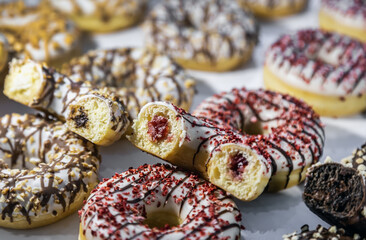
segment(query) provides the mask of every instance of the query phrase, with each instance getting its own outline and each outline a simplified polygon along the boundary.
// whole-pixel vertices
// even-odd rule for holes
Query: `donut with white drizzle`
[[[167,56],[155,53],[143,48],[119,48],[121,49],[103,50],[97,50],[91,51],[81,57],[73,59],[69,64],[65,65],[62,72],[75,81],[88,81],[94,86],[98,88],[103,87],[113,88],[116,93],[123,101],[129,114],[131,119],[135,118],[143,105],[149,102],[156,101],[169,101],[182,108],[187,110],[190,108],[195,91],[195,80],[190,76]]]
[[[263,0],[259,1],[255,0],[238,0],[239,4],[244,8],[250,9],[256,16],[269,19],[294,14],[302,10],[307,4],[308,0]]]
[[[95,145],[67,130],[61,122],[50,122],[34,115],[25,115],[11,114],[0,118],[0,211],[1,215],[0,226],[10,228],[24,229],[42,226],[55,222],[77,210],[98,182],[97,176],[100,162],[100,157]]]
[[[191,115],[167,103],[157,102],[151,103],[143,107],[132,127],[134,132],[129,136],[130,141],[140,149],[179,166],[198,171],[206,179],[244,201],[252,200],[259,196],[266,187],[270,191],[276,191],[293,186],[301,182],[305,176],[305,170],[312,164],[318,161],[323,152],[324,140],[324,131],[319,118],[310,107],[298,100],[289,96],[262,90],[233,89],[231,92],[218,94],[205,100]]]
[[[92,193],[79,214],[81,218],[79,240],[130,239],[198,239],[208,238],[217,239],[240,239],[241,215],[235,204],[225,192],[195,175],[191,173],[180,171],[173,166],[157,164],[152,166],[147,164],[135,169],[130,169],[109,179],[105,179]]]
[[[366,42],[366,2],[361,0],[322,0],[319,15],[319,27],[327,31],[336,32],[355,38],[363,42]]]
[[[216,0],[165,0],[154,8],[143,25],[146,33],[145,42],[148,47],[167,54],[184,67],[198,70],[217,71],[226,71],[234,68],[250,59],[252,50],[257,43],[258,31],[258,26],[253,16],[249,11],[240,9],[236,1]]]
[[[265,86],[269,89],[291,94],[305,101],[314,108],[315,111],[324,116],[340,116],[354,114],[366,109],[366,44],[361,43],[346,36],[342,36],[335,33],[328,33],[314,28],[309,30],[302,30],[292,34],[283,36],[273,44],[267,51],[264,69],[264,80]]]
[[[136,23],[140,19],[144,12],[147,0],[101,0],[97,1],[93,0],[50,0],[51,5],[56,9],[68,16],[77,24],[79,28],[87,31],[100,32],[109,32],[128,27]]]
[[[7,97],[23,104],[55,116],[59,119],[66,122],[69,129],[96,144],[101,145],[108,145],[120,139],[122,135],[129,125],[128,115],[120,99],[107,89],[96,90],[87,82],[77,82],[62,74],[39,63],[29,60],[20,60],[14,59],[10,65],[9,73],[5,80],[4,89],[4,93]]]
[[[21,58],[28,57],[37,61],[46,62],[50,65],[60,67],[66,61],[79,54],[79,46],[80,34],[78,30],[72,22],[67,20],[59,14],[51,10],[44,1],[30,1],[26,1],[16,0],[18,1],[4,3],[0,4],[0,30],[7,38],[10,48],[10,52],[13,57]]]

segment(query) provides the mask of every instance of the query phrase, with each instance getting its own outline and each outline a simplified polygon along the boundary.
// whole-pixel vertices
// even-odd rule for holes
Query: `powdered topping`
[[[329,33],[318,30],[302,30],[295,34],[283,36],[271,46],[266,55],[266,65],[271,71],[271,72],[290,85],[303,89],[307,91],[325,95],[343,96],[348,95],[361,95],[366,94],[366,44],[361,43],[346,36],[342,36],[335,33]]]
[[[238,238],[240,233],[240,213],[235,204],[222,190],[192,174],[179,171],[173,167],[157,164],[159,165],[144,165],[136,169],[131,169],[121,174],[116,174],[112,179],[106,179],[95,189],[83,208],[79,213],[81,218],[82,233],[89,239],[159,239],[163,238],[172,239],[188,238],[193,239],[200,239],[204,236],[213,238],[226,239]],[[168,211],[182,219],[180,226],[167,227],[161,229],[151,228],[144,224],[146,218],[153,212],[161,210]]]
[[[31,225],[33,217],[51,213],[55,216],[64,212],[75,204],[74,200],[82,194],[86,194],[97,183],[97,172],[99,167],[100,159],[97,149],[94,145],[70,132],[59,122],[50,123],[43,119],[32,115],[22,115],[12,114],[0,118],[0,190],[0,210],[2,219],[12,222],[14,218],[19,219],[25,218]]]
[[[165,52],[169,55],[174,58],[202,60],[215,63],[218,59],[242,56],[246,54],[257,41],[257,37],[258,27],[253,16],[247,11],[240,8],[236,1],[214,0],[203,0],[199,1],[191,0],[173,0],[165,1],[155,7],[144,24],[144,28],[147,34],[145,41],[147,45],[161,52]]]
[[[238,0],[238,1],[241,5],[246,6],[246,4],[249,4],[258,5],[268,9],[272,9],[288,7],[293,7],[297,5],[301,2],[306,1],[304,0],[260,0],[262,1],[254,0]]]
[[[75,81],[89,81],[94,87],[107,87],[115,92],[124,102],[131,118],[135,118],[143,105],[149,102],[159,100],[168,101],[186,109],[190,106],[195,91],[194,86],[194,80],[169,58],[163,55],[156,54],[142,49],[125,48],[121,49],[92,51],[81,57],[73,60],[69,65],[64,67],[63,72]]]

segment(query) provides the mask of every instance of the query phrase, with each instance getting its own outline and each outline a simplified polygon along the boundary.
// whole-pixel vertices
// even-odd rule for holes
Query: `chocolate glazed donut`
[[[348,231],[353,233],[357,233],[366,237],[366,184],[365,173],[366,167],[364,163],[366,160],[366,143],[356,150],[352,157],[343,161],[343,164],[330,162],[315,166],[311,168],[307,175],[303,197],[305,203],[309,209],[325,221],[331,224],[344,228]]]

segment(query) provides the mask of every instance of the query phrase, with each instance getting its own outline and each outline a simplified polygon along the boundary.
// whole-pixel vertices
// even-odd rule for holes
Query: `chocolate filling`
[[[247,165],[248,167],[249,162],[248,162],[246,157],[244,157],[242,153],[237,153],[233,156],[231,156],[229,160],[230,164],[230,171],[231,169],[233,176],[234,174],[234,178],[238,178],[241,179],[241,177],[246,167]]]
[[[88,119],[87,115],[84,111],[84,109],[83,107],[79,107],[78,110],[78,114],[70,118],[74,121],[77,128],[86,127],[86,125],[89,119]],[[74,110],[72,110],[72,115],[74,112]]]
[[[162,140],[166,138],[169,132],[168,119],[162,116],[155,115],[152,120],[148,122],[148,133],[152,142],[157,142]]]
[[[365,185],[362,177],[355,169],[346,167],[337,163],[328,163],[314,168],[309,174],[306,181],[303,196],[304,201],[310,210],[329,223],[346,228],[346,229],[363,235],[366,233],[366,229],[360,225],[365,224],[365,217],[361,215],[361,213],[365,204]]]

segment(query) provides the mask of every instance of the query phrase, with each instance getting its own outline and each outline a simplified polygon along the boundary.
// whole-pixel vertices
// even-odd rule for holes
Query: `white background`
[[[205,98],[213,94],[223,91],[228,91],[234,87],[245,87],[255,89],[263,86],[262,77],[262,69],[265,51],[270,44],[278,38],[281,34],[294,32],[299,29],[317,27],[319,1],[311,1],[304,13],[274,21],[260,22],[260,41],[254,52],[252,60],[240,69],[230,72],[223,73],[189,72],[199,79],[197,86],[198,94],[194,100],[193,109]],[[312,229],[318,224],[326,224],[308,210],[302,201],[301,196],[303,184],[275,194],[265,193],[254,201],[247,203],[236,200],[243,216],[243,223],[247,230],[242,230],[242,238],[249,239],[281,239],[282,235],[299,229],[304,224],[309,224]],[[328,155],[337,161],[351,154],[352,150],[361,145],[366,139],[366,114],[346,118],[336,119],[326,118],[322,119],[326,126],[326,136],[325,149],[322,161]],[[101,147],[102,161],[100,172],[100,178],[108,178],[116,172],[121,172],[130,167],[137,167],[144,163],[152,164],[160,161],[155,158],[138,150],[126,140],[122,140],[108,147]],[[10,230],[0,228],[0,239],[50,239],[54,240],[63,239],[77,239],[79,222],[78,216],[76,213],[54,224],[33,230]],[[143,34],[139,26],[116,33],[90,36],[85,38],[83,45],[84,51],[94,48],[108,48],[134,46],[143,46]],[[31,111],[29,109],[9,100],[1,92],[0,97],[0,116],[12,112],[22,113]]]

